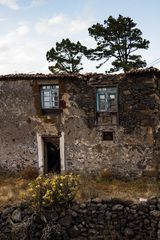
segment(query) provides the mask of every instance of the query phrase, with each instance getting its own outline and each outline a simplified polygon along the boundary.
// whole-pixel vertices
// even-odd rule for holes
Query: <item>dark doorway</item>
[[[44,160],[45,158],[44,171],[46,173],[52,172],[56,173],[60,173],[60,155],[59,142],[59,138],[44,138]]]

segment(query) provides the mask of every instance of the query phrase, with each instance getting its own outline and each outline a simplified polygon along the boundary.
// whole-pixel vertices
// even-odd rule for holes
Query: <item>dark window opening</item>
[[[58,145],[48,141],[46,142],[45,140],[44,145],[44,161],[45,159],[44,168],[44,172],[47,173],[52,172],[56,173],[60,173],[60,150]]]
[[[111,131],[106,131],[102,133],[102,140],[105,141],[113,141],[113,132]]]
[[[40,90],[41,94],[41,105],[42,109],[58,109],[59,107],[59,86],[57,85],[43,85]]]

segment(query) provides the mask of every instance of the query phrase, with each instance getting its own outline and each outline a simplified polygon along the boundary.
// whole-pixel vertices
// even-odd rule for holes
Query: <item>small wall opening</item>
[[[44,173],[54,172],[56,173],[60,173],[61,169],[60,168],[60,151],[59,142],[59,138],[44,138]]]
[[[102,140],[105,141],[113,141],[113,131],[104,131],[102,134]]]

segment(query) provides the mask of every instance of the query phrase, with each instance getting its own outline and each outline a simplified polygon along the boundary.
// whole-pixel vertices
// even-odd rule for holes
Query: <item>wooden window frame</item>
[[[101,88],[97,88],[96,98],[96,102],[97,112],[112,112],[117,112],[118,108],[118,104],[117,99],[118,98],[117,87],[99,87]],[[111,102],[113,98],[114,100],[113,96],[115,96],[114,110],[114,111],[113,110],[111,106]],[[101,99],[101,96],[105,96],[105,98],[103,99]],[[102,109],[100,105],[104,106]],[[111,97],[112,95],[112,99]]]
[[[59,108],[59,85],[56,85],[50,84],[48,85],[41,85],[40,88],[41,104],[41,109],[45,111],[46,111],[55,110],[53,109],[58,110]],[[47,105],[48,103],[48,107]]]

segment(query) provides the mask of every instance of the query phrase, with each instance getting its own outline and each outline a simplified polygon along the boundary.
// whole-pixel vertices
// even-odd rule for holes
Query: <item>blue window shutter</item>
[[[96,101],[97,112],[104,112],[117,111],[117,88],[115,87],[100,87],[102,88],[97,88]],[[103,96],[103,97],[100,96],[104,95]]]
[[[98,113],[100,111],[99,106],[99,94],[97,92],[96,98],[97,110]]]

